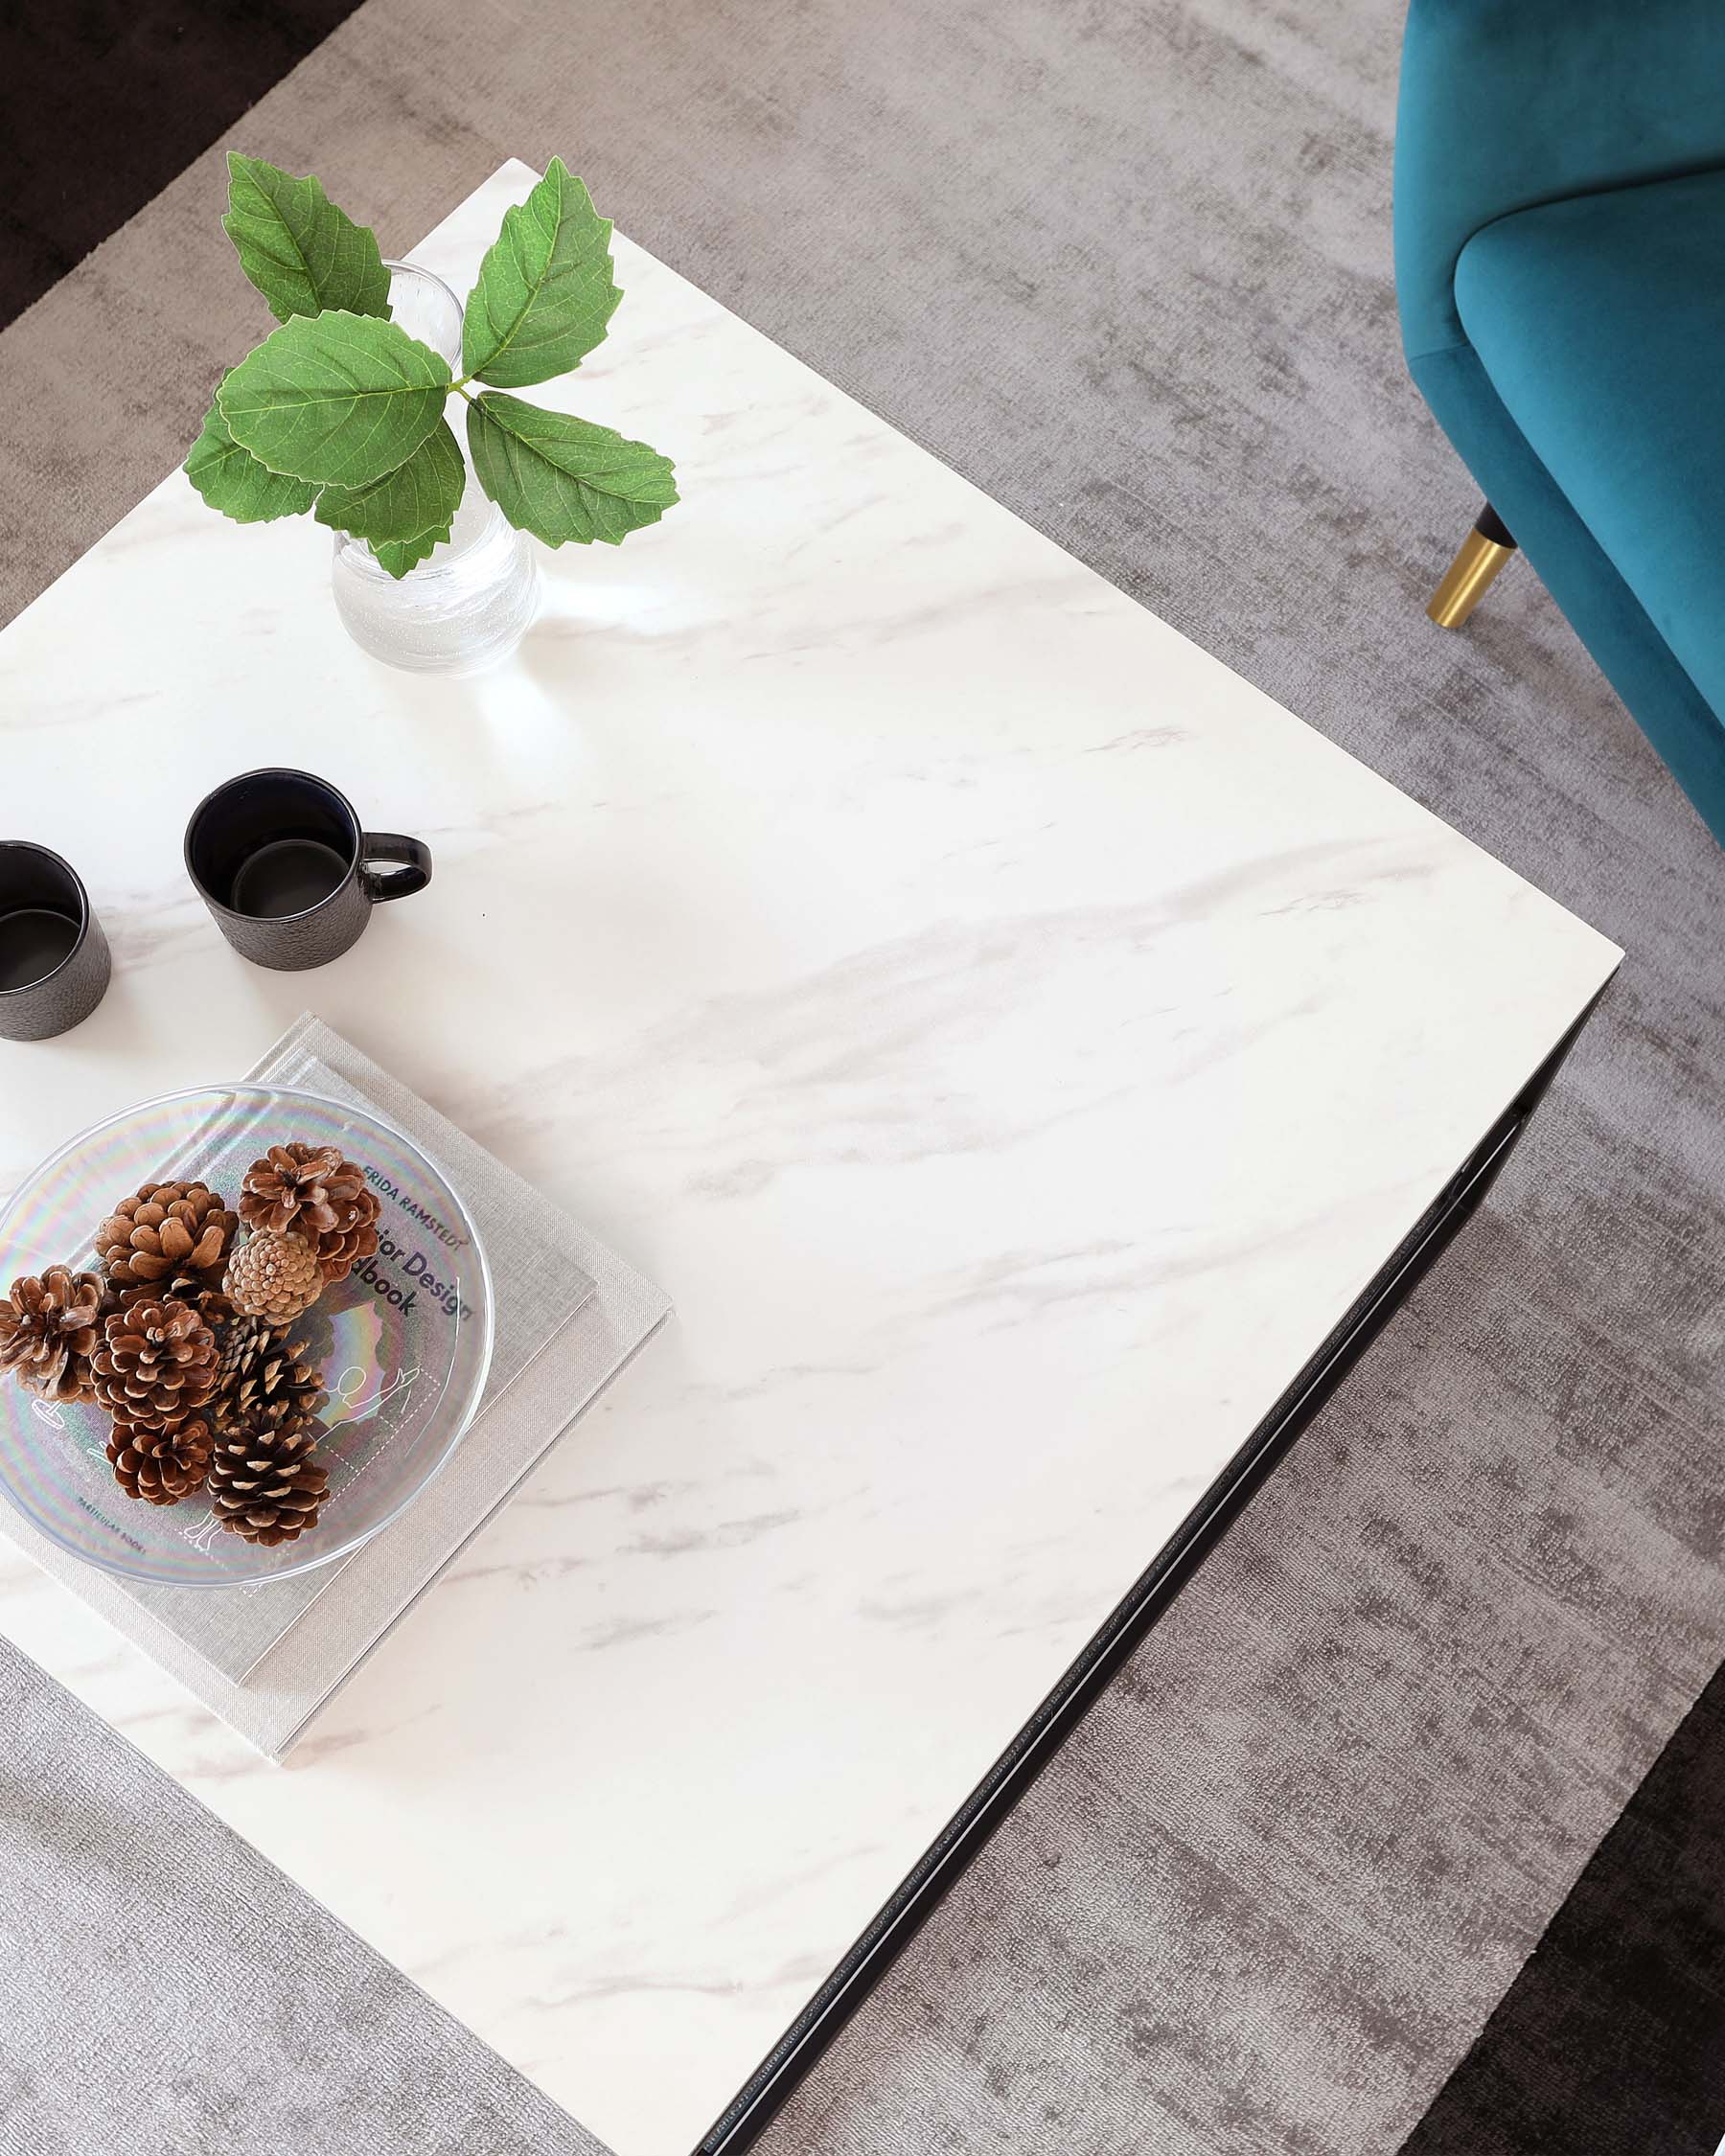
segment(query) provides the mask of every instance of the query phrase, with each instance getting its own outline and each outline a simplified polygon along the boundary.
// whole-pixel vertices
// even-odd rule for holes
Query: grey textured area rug
[[[246,118],[235,140],[325,180],[405,244],[506,155],[565,154],[632,235],[1625,946],[1626,967],[1486,1211],[1419,1293],[766,2139],[778,2156],[1060,2148],[1068,2156],[1371,2156],[1396,2148],[1473,2040],[1588,1857],[1714,1670],[1725,1637],[1718,1388],[1725,1332],[1725,1147],[1719,1114],[1725,863],[1523,564],[1511,567],[1465,636],[1430,630],[1422,601],[1477,504],[1402,373],[1390,281],[1389,199],[1398,9],[1380,0],[698,0],[578,12],[545,0],[371,0]],[[336,1976],[388,2029],[382,2070],[404,2094],[378,2151],[439,2146],[404,2093],[478,2072],[460,2034],[231,1841],[219,1908],[156,1869],[162,1840],[212,1829],[189,1802],[154,1785],[149,1850],[134,1853],[135,1768],[60,1696],[39,1691],[7,1776],[27,1790],[55,1757],[81,1764],[34,1840],[0,1849],[0,1893],[20,1902],[13,1871],[102,1849],[104,1928],[80,1955],[45,1902],[12,1943],[0,2055],[41,2077],[37,2146],[127,2147],[80,2124],[116,2100],[108,1942],[150,1931],[156,1982],[125,1984],[131,2056],[172,2055],[183,2114],[139,2148],[241,2149],[246,2110]],[[226,263],[212,154],[0,337],[0,588],[19,605],[148,489],[192,439],[214,378],[259,328]],[[232,1907],[260,1893],[293,1911],[247,2046],[176,2007],[230,1952]],[[358,2145],[307,2103],[294,2156]],[[58,2009],[16,2037],[12,1995],[35,1985]]]
[[[597,2142],[154,1768],[127,1742],[8,1647],[0,1659],[0,2121],[4,2156],[206,2156],[254,2150],[276,2156],[604,2156]]]

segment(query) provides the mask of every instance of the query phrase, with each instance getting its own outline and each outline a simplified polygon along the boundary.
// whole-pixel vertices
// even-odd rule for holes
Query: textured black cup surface
[[[362,834],[356,811],[334,787],[311,774],[276,768],[243,774],[220,786],[198,806],[188,824],[185,845],[187,870],[230,946],[254,963],[277,970],[301,970],[322,965],[346,952],[365,929],[375,901],[398,894],[361,856],[368,853],[394,861],[407,858],[391,847],[411,846],[424,860],[423,874],[402,889],[422,887],[429,875],[429,857],[419,843]]]
[[[309,910],[337,891],[348,873],[348,863],[336,849],[315,838],[289,837],[268,842],[243,860],[233,879],[231,904],[236,911],[257,919],[282,919]]]
[[[256,909],[246,903],[246,886],[263,858],[280,849],[313,847],[332,858],[334,873],[300,911],[326,900],[357,864],[359,826],[353,809],[334,788],[309,774],[277,769],[245,774],[216,790],[194,814],[187,835],[187,865],[206,901],[234,912],[250,913]]]
[[[0,1038],[25,1042],[55,1037],[76,1025],[99,1005],[111,975],[108,947],[79,877],[60,857],[28,841],[0,841]]]
[[[74,952],[82,928],[77,917],[44,906],[26,906],[0,913],[0,991],[23,988],[40,982],[57,970]]]

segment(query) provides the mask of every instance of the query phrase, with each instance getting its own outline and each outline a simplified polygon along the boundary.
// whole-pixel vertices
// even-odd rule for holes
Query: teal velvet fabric
[[[1725,715],[1725,172],[1572,199],[1501,219],[1475,236],[1460,254],[1454,287],[1464,331],[1510,418],[1714,711]]]
[[[1454,272],[1463,246],[1488,222],[1535,204],[1725,165],[1725,5],[1719,0],[1412,0],[1404,40],[1395,154],[1394,232],[1398,298],[1409,358],[1466,341],[1454,300]]]
[[[1722,844],[1725,840],[1725,401],[1719,395],[1725,288],[1725,0],[1414,0],[1405,37],[1395,171],[1396,281],[1410,370],[1444,430],[1616,689]]]
[[[1593,657],[1721,844],[1725,846],[1725,728],[1655,629],[1642,606],[1528,445],[1471,349],[1463,345],[1414,360],[1411,372],[1433,413],[1481,487],[1493,500],[1560,608],[1583,637]]]

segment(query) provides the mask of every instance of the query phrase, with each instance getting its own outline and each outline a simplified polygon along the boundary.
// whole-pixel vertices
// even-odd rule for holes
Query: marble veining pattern
[[[377,669],[347,643],[328,602],[326,536],[301,523],[236,534],[172,477],[0,637],[0,703],[16,819],[81,866],[114,945],[116,982],[97,1018],[57,1044],[0,1048],[0,1182],[126,1099],[241,1070],[307,1000],[670,1290],[678,1318],[343,1692],[284,1771],[266,1766],[22,1560],[0,1558],[0,1621],[15,1640],[627,2156],[680,2156],[694,2142],[1412,1221],[1611,971],[1613,948],[649,257],[619,242],[625,308],[565,401],[676,455],[686,504],[625,547],[547,558],[547,619],[511,668],[470,684],[427,683]],[[328,973],[290,979],[249,970],[221,945],[178,866],[184,816],[217,779],[274,760],[326,772],[376,825],[426,837],[438,875]],[[461,287],[526,173],[502,172],[417,253]]]

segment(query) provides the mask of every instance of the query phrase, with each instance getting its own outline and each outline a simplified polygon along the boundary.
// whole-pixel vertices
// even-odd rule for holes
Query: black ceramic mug
[[[81,1021],[100,1004],[110,978],[109,948],[81,882],[63,858],[31,841],[0,841],[0,1037],[16,1041],[41,1040],[61,1034]]]
[[[365,930],[373,905],[423,891],[432,876],[430,851],[419,840],[394,834],[363,832],[352,804],[333,786],[306,772],[270,768],[237,776],[210,793],[190,818],[184,842],[187,870],[224,936],[243,957],[276,970],[303,970],[325,964],[347,951]]]

